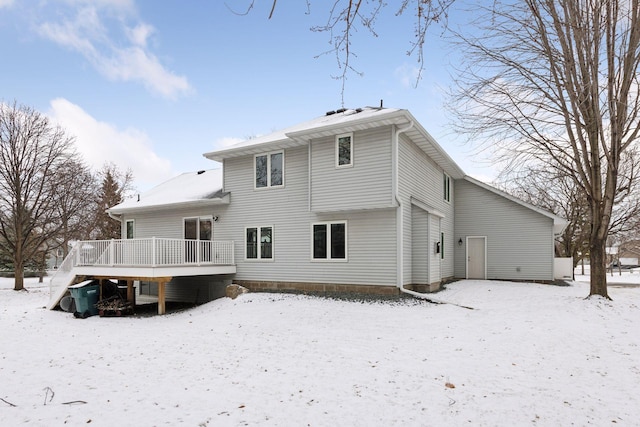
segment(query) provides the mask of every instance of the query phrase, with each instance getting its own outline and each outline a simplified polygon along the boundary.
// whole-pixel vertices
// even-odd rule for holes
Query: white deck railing
[[[158,238],[153,237],[142,239],[109,240],[77,241],[69,253],[50,280],[50,305],[55,305],[63,295],[74,276],[73,268],[90,266],[109,267],[160,267],[193,266],[234,265],[234,241],[209,241],[174,239]]]
[[[232,241],[208,241],[158,238],[153,238],[99,241],[80,241],[77,245],[75,266],[112,266],[145,267],[209,265],[234,265],[234,245]]]

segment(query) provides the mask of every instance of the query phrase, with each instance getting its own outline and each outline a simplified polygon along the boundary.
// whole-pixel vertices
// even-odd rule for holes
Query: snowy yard
[[[599,299],[585,300],[589,285],[575,281],[571,287],[484,281],[462,281],[449,285],[437,298],[476,308],[472,311],[452,305],[435,305],[410,299],[399,302],[354,302],[281,294],[247,294],[235,300],[223,299],[190,310],[164,316],[75,319],[70,313],[42,309],[48,299],[48,288],[28,279],[28,292],[13,292],[11,279],[0,279],[0,424],[5,425],[126,425],[149,426],[173,425],[206,426],[267,425],[355,426],[390,425],[442,426],[471,425],[475,426],[520,425],[565,426],[640,425],[640,288],[610,287],[612,302]]]

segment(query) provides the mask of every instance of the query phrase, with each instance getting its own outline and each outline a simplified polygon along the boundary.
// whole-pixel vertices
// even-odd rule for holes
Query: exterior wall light
[[[459,246],[462,246],[463,242],[462,238],[459,238],[458,243]]]

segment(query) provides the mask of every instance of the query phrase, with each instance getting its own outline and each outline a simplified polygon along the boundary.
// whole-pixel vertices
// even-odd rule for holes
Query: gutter
[[[120,222],[122,222],[122,214],[114,214],[108,210],[106,211],[110,218],[111,218]]]

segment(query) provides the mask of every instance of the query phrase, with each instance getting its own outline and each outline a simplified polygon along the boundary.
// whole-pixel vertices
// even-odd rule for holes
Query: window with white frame
[[[259,155],[254,156],[255,184],[255,188],[261,188],[280,187],[284,185],[284,152],[280,151],[281,152],[276,152]]]
[[[184,257],[185,262],[210,262],[212,254],[213,222],[212,215],[205,217],[191,217],[183,218],[184,240],[185,238],[184,249]]]
[[[126,239],[133,239],[135,236],[135,229],[134,224],[135,224],[133,219],[129,219],[131,220],[126,220]]]
[[[258,227],[247,227],[245,230],[245,257],[249,260],[253,259],[258,260],[273,260],[273,226],[260,226]]]
[[[441,232],[440,241],[440,258],[443,259],[445,258],[445,233],[443,232]]]
[[[336,167],[346,167],[353,166],[353,136],[352,132],[347,134],[343,134],[336,136]]]
[[[450,202],[451,188],[450,189],[451,181],[451,180],[449,176],[445,173],[443,173],[443,190],[444,200],[448,202]]]
[[[336,221],[334,222],[325,222],[312,224],[312,242],[313,240],[312,256],[313,260],[347,260],[347,221]]]

